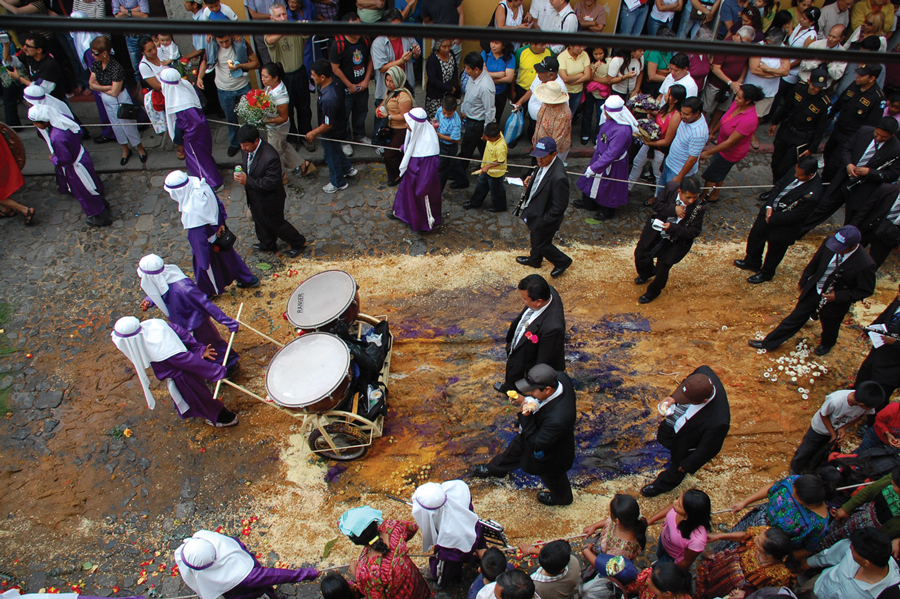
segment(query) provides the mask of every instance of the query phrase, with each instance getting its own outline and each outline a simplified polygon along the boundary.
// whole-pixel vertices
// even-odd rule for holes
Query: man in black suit
[[[576,419],[576,396],[571,379],[563,372],[559,372],[547,364],[538,364],[530,369],[523,379],[516,382],[516,387],[522,395],[510,400],[522,410],[517,415],[520,431],[512,440],[503,453],[496,456],[487,464],[480,464],[473,467],[472,473],[478,478],[504,477],[510,472],[520,468],[529,474],[538,475],[549,491],[537,493],[537,500],[544,505],[569,505],[574,501],[567,473],[574,463],[575,453],[574,427]]]
[[[883,117],[876,127],[861,127],[839,150],[837,159],[842,167],[830,183],[822,200],[800,229],[799,239],[833,215],[841,206],[845,205],[844,225],[859,226],[861,215],[866,213],[873,193],[879,185],[896,181],[900,175],[900,140],[893,136],[898,132],[898,122],[891,117]]]
[[[681,182],[671,181],[662,188],[652,204],[655,214],[645,225],[634,252],[635,265],[638,275],[634,280],[635,284],[641,285],[653,279],[644,294],[638,298],[639,303],[645,304],[654,300],[666,286],[671,268],[682,260],[689,253],[695,238],[701,234],[705,206],[697,200],[701,190],[699,179],[694,176],[687,176]]]
[[[710,367],[705,365],[698,368],[678,385],[674,392],[660,403],[661,410],[666,410],[666,417],[659,427],[657,439],[660,444],[671,452],[668,464],[652,483],[643,487],[640,493],[646,497],[654,497],[672,490],[682,482],[687,473],[695,473],[719,453],[730,428],[730,410],[725,389],[718,377]]]
[[[784,175],[767,194],[765,204],[761,209],[748,235],[745,258],[741,260],[735,260],[734,265],[742,269],[757,272],[746,280],[753,285],[773,280],[777,268],[790,246],[794,244],[798,237],[798,227],[803,224],[815,208],[821,198],[824,190],[821,178],[817,173],[817,161],[815,157],[807,155],[799,159],[798,163],[790,173]],[[763,252],[768,247],[763,262]]]
[[[525,307],[511,323],[506,338],[507,365],[504,383],[495,383],[494,387],[498,392],[505,393],[514,387],[516,382],[523,378],[530,368],[540,363],[547,364],[557,370],[565,371],[565,351],[564,347],[566,326],[563,303],[557,291],[540,275],[532,274],[521,280],[517,286]]]
[[[883,338],[884,344],[879,347],[873,347],[857,372],[854,388],[858,388],[861,383],[867,381],[873,381],[879,384],[884,391],[885,401],[889,401],[891,396],[900,386],[900,341],[886,335]],[[888,334],[900,335],[900,286],[898,286],[898,294],[872,325],[885,325]]]
[[[794,310],[772,331],[762,340],[752,339],[748,342],[751,347],[770,351],[778,347],[802,328],[810,318],[821,320],[822,331],[820,342],[814,351],[819,356],[827,354],[836,343],[841,324],[852,303],[868,297],[874,292],[876,280],[876,265],[866,251],[859,246],[860,232],[856,227],[849,225],[843,227],[823,242],[801,275],[798,285],[800,294]]]
[[[258,128],[244,124],[237,132],[236,138],[241,148],[241,164],[243,172],[234,174],[234,180],[245,187],[248,203],[254,223],[259,243],[252,245],[253,249],[263,252],[276,252],[278,237],[289,244],[290,248],[284,253],[290,258],[295,258],[301,254],[307,240],[284,217],[284,208],[286,197],[282,176],[282,169],[279,154],[271,145],[260,139]]]
[[[555,278],[563,274],[572,263],[572,259],[552,244],[553,238],[561,226],[569,200],[569,181],[562,160],[558,159],[556,142],[551,137],[545,137],[538,140],[531,154],[536,158],[538,165],[525,180],[525,190],[521,207],[516,211],[524,220],[530,231],[531,251],[529,256],[520,256],[515,259],[519,264],[540,268],[544,257],[555,266],[550,275]]]
[[[900,184],[886,184],[879,186],[872,196],[869,210],[860,220],[861,246],[868,247],[868,252],[879,269],[890,253],[900,245]]]

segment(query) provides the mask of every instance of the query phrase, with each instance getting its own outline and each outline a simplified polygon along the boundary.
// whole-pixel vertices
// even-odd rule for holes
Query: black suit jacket
[[[769,239],[792,244],[798,238],[801,227],[814,210],[821,199],[824,192],[824,188],[821,177],[817,174],[812,178],[791,190],[778,200],[778,204],[766,225]],[[782,177],[769,192],[767,200],[761,209],[758,217],[764,222],[767,209],[772,206],[776,197],[796,178],[794,168]]]
[[[547,474],[570,470],[574,463],[575,453],[575,442],[574,427],[577,416],[576,407],[576,396],[571,379],[564,372],[558,372],[558,378],[563,387],[562,394],[543,406],[534,414],[525,415],[520,412],[517,417],[522,430],[521,435],[522,447],[521,468],[526,472],[533,475]],[[533,454],[537,451],[543,452],[543,458],[538,458]]]
[[[884,184],[878,187],[872,195],[871,202],[868,203],[868,211],[860,217],[859,229],[864,235],[874,231],[887,215],[900,193],[900,184],[894,183],[892,184]]]
[[[719,453],[730,428],[730,411],[726,391],[719,378],[710,367],[705,365],[697,368],[692,374],[706,374],[715,388],[715,397],[698,412],[691,417],[678,432],[664,420],[659,427],[657,441],[672,452],[671,463],[679,466],[686,472],[694,473]]]
[[[900,140],[893,136],[876,151],[872,160],[866,165],[871,171],[861,179],[861,183],[848,192],[843,189],[851,180],[846,170],[846,164],[857,164],[873,140],[874,127],[862,127],[840,148],[839,171],[831,182],[826,194],[826,199],[836,193],[847,193],[848,199],[844,224],[860,225],[860,215],[870,212],[873,193],[879,184],[895,182],[900,176],[900,158],[879,171],[878,168],[900,155]]]
[[[569,203],[569,180],[562,160],[557,156],[544,175],[525,209],[521,215],[530,230],[555,231],[561,226],[566,209]],[[525,191],[526,196],[530,193],[540,167],[536,167],[531,174],[531,180]]]
[[[844,258],[840,265],[825,282],[823,286],[823,293],[833,281],[834,285],[835,297],[834,305],[845,305],[848,309],[850,304],[870,296],[874,292],[876,281],[876,265],[868,253],[862,247],[858,247],[849,258]],[[801,289],[800,299],[805,298],[809,293],[817,294],[817,283],[824,273],[835,252],[827,248],[828,237],[820,246],[815,254],[802,273],[799,282]]]
[[[873,347],[867,359],[872,361],[872,378],[878,382],[893,386],[900,386],[900,341],[893,344],[885,344],[878,348]],[[885,324],[888,328],[888,332],[895,334],[900,334],[900,324],[890,325],[889,322],[900,304],[900,300],[895,298],[878,318],[871,324]]]
[[[250,168],[247,168],[248,152],[241,150],[241,164],[247,176],[245,187],[248,203],[262,203],[267,205],[283,207],[286,198],[286,194],[282,179],[282,169],[279,154],[273,147],[264,140],[260,140],[260,144]]]
[[[671,237],[672,243],[659,257],[659,262],[672,265],[677,264],[689,253],[695,238],[701,234],[703,221],[706,210],[705,205],[695,202],[686,208],[685,216],[680,223],[671,223],[667,233]],[[676,203],[680,186],[679,182],[671,181],[662,189],[654,200],[652,206],[656,212],[653,218],[665,221],[669,218],[676,218]],[[645,232],[648,227],[655,233],[657,237],[661,237],[660,233],[651,228],[652,218],[645,226]]]
[[[524,333],[516,347],[511,347],[516,329],[527,308],[523,309],[511,324],[506,337],[507,362],[506,369],[506,385],[512,389],[517,381],[522,379],[529,369],[538,364],[547,364],[559,371],[565,371],[565,352],[564,345],[566,328],[563,303],[557,291],[551,286],[551,302],[541,314],[524,330],[537,336],[537,342],[532,342]]]

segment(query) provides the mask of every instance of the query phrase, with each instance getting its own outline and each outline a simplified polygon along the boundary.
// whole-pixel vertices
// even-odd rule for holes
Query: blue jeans
[[[873,425],[866,432],[859,446],[854,451],[855,454],[869,449],[886,446],[884,442],[879,439],[876,434]]]
[[[238,128],[238,118],[235,109],[237,104],[244,95],[252,90],[249,84],[238,90],[232,91],[217,89],[219,101],[228,123],[229,137],[229,145],[236,148],[240,146],[235,139]]]
[[[577,109],[581,103],[584,92],[576,93],[569,93],[569,100],[568,102],[571,113],[574,119],[574,117]]]
[[[365,136],[365,127],[368,111],[369,91],[365,89],[353,94],[345,92],[345,113],[348,119],[349,129],[353,131],[349,139],[358,139]]]
[[[661,177],[657,184],[657,190],[662,188],[679,173],[674,172],[666,165],[664,165],[662,171]]]
[[[655,36],[657,32],[660,27],[665,26],[671,27],[673,21],[659,21],[649,15],[647,23],[647,30],[649,36]]]
[[[625,7],[621,13],[619,19],[619,33],[622,35],[630,35],[637,36],[641,34],[649,11],[649,5],[645,4],[632,11]]]
[[[339,188],[346,184],[345,175],[353,168],[348,158],[343,153],[341,149],[340,142],[323,138],[321,139],[324,157],[329,169],[330,181],[334,187]]]
[[[594,113],[596,113],[598,125],[602,114],[602,108],[606,99],[596,99],[591,92],[585,91],[584,98],[584,105],[582,111],[581,136],[582,140],[596,140],[598,133],[598,127],[594,127]]]
[[[135,74],[135,80],[140,81],[139,65],[143,55],[141,51],[138,47],[138,36],[126,36],[125,39],[128,52]]]

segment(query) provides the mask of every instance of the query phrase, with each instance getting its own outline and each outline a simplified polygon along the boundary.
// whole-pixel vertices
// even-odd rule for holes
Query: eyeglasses
[[[97,56],[98,56],[104,52],[102,51],[96,51],[92,49],[91,51],[92,55]]]
[[[870,21],[865,21],[865,24],[869,26],[874,26],[875,24],[874,22]]]
[[[24,46],[25,48],[36,49],[38,48],[34,45],[30,45],[27,43],[25,43]]]

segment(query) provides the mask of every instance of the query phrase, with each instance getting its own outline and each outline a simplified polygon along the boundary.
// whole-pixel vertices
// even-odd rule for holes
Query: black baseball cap
[[[881,65],[877,64],[871,64],[865,65],[860,65],[856,70],[856,75],[866,75],[870,76],[877,77],[881,74],[882,70]]]
[[[559,71],[559,63],[557,59],[552,56],[546,57],[539,63],[534,66],[535,71],[539,73],[551,72],[556,73]]]
[[[557,371],[552,367],[546,364],[538,364],[529,370],[523,379],[517,381],[515,385],[519,392],[524,393],[528,393],[537,390],[556,386],[558,383]]]
[[[809,80],[810,84],[817,88],[823,88],[827,87],[827,73],[826,69],[822,68],[816,68],[811,72]]]

